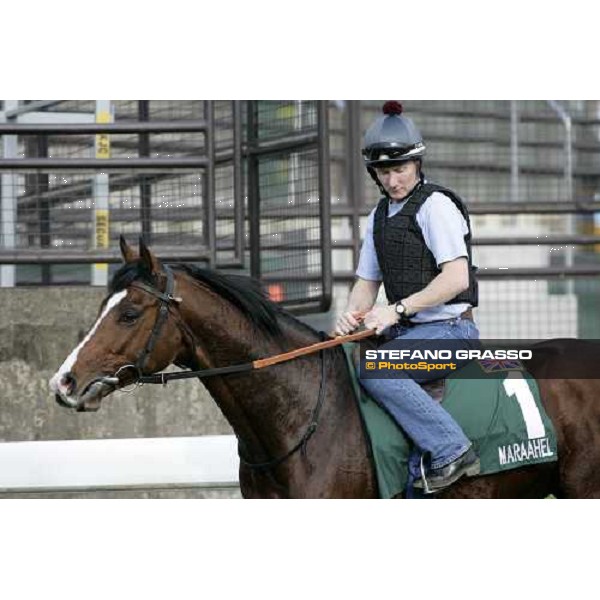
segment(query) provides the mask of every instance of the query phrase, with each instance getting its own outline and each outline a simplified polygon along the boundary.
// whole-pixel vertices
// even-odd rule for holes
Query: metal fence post
[[[244,204],[244,171],[242,145],[243,141],[242,122],[242,108],[241,101],[233,101],[232,112],[233,110],[233,158],[234,186],[234,215],[235,261],[243,268],[245,261],[244,253],[245,249],[244,222],[245,209]]]
[[[213,101],[205,101],[204,105],[206,125],[207,124],[205,136],[205,148],[207,163],[205,171],[206,180],[205,195],[203,199],[206,201],[205,207],[206,225],[205,242],[208,249],[210,258],[209,262],[209,266],[214,267],[216,262],[216,192],[215,169],[215,137],[214,114],[214,105]]]
[[[516,203],[519,199],[519,140],[518,136],[519,130],[519,124],[518,101],[510,101],[510,145],[511,183],[510,187],[511,193],[511,201]]]
[[[41,249],[48,249],[51,245],[51,222],[50,205],[46,196],[49,189],[49,175],[41,171],[25,174],[24,195],[37,198],[36,209],[38,217],[36,224],[27,224],[27,234],[39,239],[39,245]],[[29,158],[48,158],[49,147],[48,142],[48,136],[43,134],[24,137],[23,143],[25,156]],[[40,264],[41,274],[41,285],[47,285],[52,283],[52,264]]]
[[[152,216],[152,209],[151,204],[152,200],[151,185],[145,177],[139,184],[140,195],[141,234],[147,245],[152,243],[152,224],[151,220]],[[146,158],[150,156],[150,142],[149,133],[140,133],[138,140],[138,154],[140,158]],[[149,100],[140,100],[138,103],[138,118],[139,122],[149,122]]]
[[[1,178],[0,196],[1,200],[1,227],[0,246],[5,250],[13,250],[16,246],[17,195],[17,174],[11,171],[2,173]],[[16,270],[15,265],[5,264],[0,266],[0,287],[14,287],[16,283]],[[16,135],[4,135],[3,140],[3,159],[16,159],[18,150],[18,139]],[[13,111],[17,111],[19,107],[19,100],[5,100],[4,105],[5,112],[0,114],[0,122],[13,118],[3,116]]]
[[[247,138],[248,160],[248,210],[249,226],[250,248],[250,275],[258,279],[261,275],[260,254],[260,200],[259,177],[259,158],[254,152],[257,139],[257,125],[255,113],[255,101],[247,101]]]
[[[566,109],[561,104],[554,100],[547,101],[549,105],[562,121],[565,129],[565,152],[566,156],[565,165],[565,182],[567,202],[573,202],[573,159],[572,136],[572,120],[570,115]],[[572,246],[567,246],[565,253],[565,266],[572,267],[574,260],[574,252]],[[575,232],[575,221],[574,217],[571,213],[567,218],[567,228],[570,235]],[[573,281],[567,282],[567,292],[572,294],[574,290]]]
[[[572,183],[573,177],[573,159],[572,136],[572,119],[569,113],[561,104],[554,100],[550,100],[546,102],[558,116],[561,120],[565,129],[565,143],[564,141],[566,158],[565,165],[565,181],[567,200],[570,203],[573,199],[573,187]]]
[[[360,226],[360,208],[362,200],[363,164],[361,157],[361,134],[360,127],[361,101],[345,101],[346,115],[346,174],[348,201],[352,211],[351,222],[353,249],[353,269],[357,268],[361,243]]]
[[[320,210],[321,264],[323,284],[321,306],[321,310],[325,312],[331,307],[333,284],[331,230],[331,197],[330,174],[329,134],[328,119],[329,101],[319,101],[317,109],[318,129],[318,169]]]
[[[99,250],[105,250],[109,248],[110,230],[109,196],[109,172],[99,172],[94,175],[93,181],[94,209],[93,248]],[[110,138],[108,134],[98,134],[95,138],[95,158],[101,160],[111,159]],[[110,100],[97,100],[96,105],[96,123],[111,123],[114,119],[112,104]],[[92,267],[92,285],[99,286],[106,286],[108,282],[108,263],[94,263]]]

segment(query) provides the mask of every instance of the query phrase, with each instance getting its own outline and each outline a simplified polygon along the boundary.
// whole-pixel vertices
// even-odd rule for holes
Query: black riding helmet
[[[421,134],[412,121],[403,115],[403,107],[398,101],[387,101],[382,108],[383,116],[377,118],[368,129],[365,134],[362,152],[367,170],[384,194],[385,190],[379,181],[375,172],[375,167],[392,166],[410,160],[420,160],[425,154],[426,148]]]

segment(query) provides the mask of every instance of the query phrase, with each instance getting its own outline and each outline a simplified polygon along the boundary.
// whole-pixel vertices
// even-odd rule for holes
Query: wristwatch
[[[401,302],[403,301],[397,301],[395,305],[395,310],[398,315],[399,315],[400,319],[404,319],[408,318],[406,306]]]

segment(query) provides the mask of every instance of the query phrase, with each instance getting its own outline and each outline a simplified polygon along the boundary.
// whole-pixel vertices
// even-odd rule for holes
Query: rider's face
[[[392,200],[400,200],[407,196],[418,182],[419,178],[417,163],[412,160],[389,167],[379,167],[375,169],[378,178]]]

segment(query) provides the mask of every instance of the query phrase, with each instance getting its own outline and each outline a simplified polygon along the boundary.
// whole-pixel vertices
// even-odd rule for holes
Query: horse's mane
[[[200,268],[196,266],[187,264],[170,265],[174,270],[183,272],[195,280],[204,284],[221,297],[229,302],[239,309],[258,330],[280,340],[283,336],[280,323],[280,319],[290,320],[307,333],[318,334],[315,330],[301,322],[279,306],[268,299],[259,281],[247,276],[221,273],[213,270]],[[126,288],[134,281],[143,281],[151,285],[156,285],[153,277],[143,266],[140,261],[134,261],[123,266],[115,273],[109,285],[109,293],[113,294]]]

